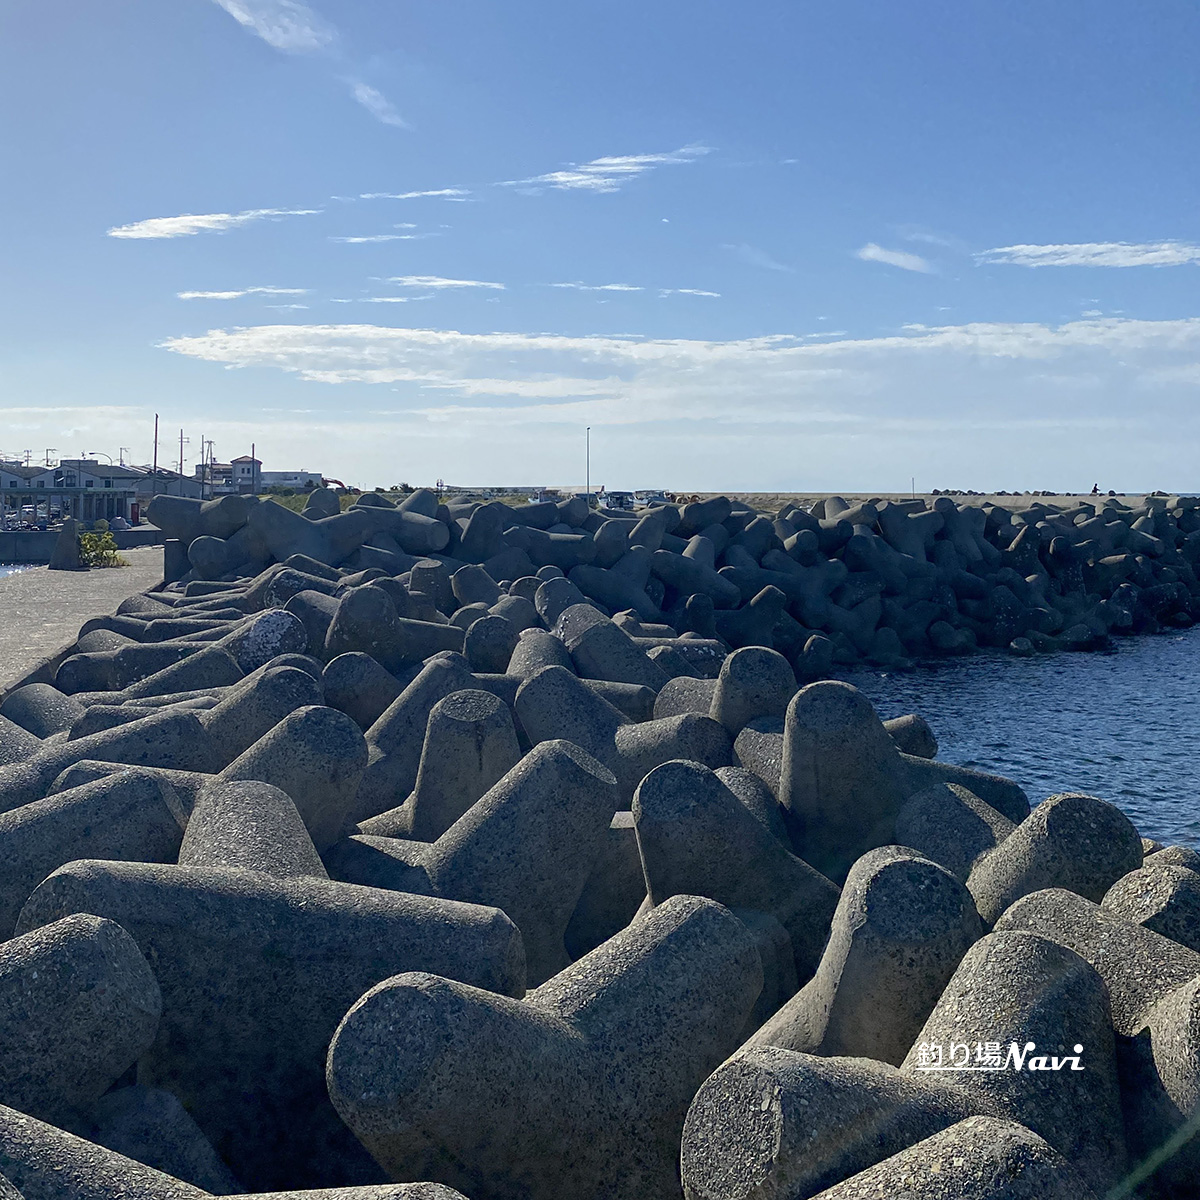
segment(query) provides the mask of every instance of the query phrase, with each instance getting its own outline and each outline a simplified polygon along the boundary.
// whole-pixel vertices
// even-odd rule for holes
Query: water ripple
[[[1034,804],[1057,791],[1084,791],[1115,803],[1129,815],[1143,835],[1167,842],[1200,845],[1200,763],[1191,736],[1199,705],[1196,682],[1200,675],[1200,626],[1178,633],[1121,640],[1115,654],[1061,654],[1023,659],[996,652],[940,661],[901,675],[858,668],[841,676],[865,692],[884,718],[916,711],[930,723],[940,743],[939,758],[1008,776],[1023,785]]]

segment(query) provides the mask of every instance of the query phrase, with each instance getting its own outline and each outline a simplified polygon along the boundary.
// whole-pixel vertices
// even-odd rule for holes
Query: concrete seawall
[[[30,563],[35,564],[49,563],[58,535],[58,531],[0,531],[0,564]],[[161,545],[166,536],[157,527],[144,526],[127,531],[112,531],[119,550],[128,550],[144,546]]]

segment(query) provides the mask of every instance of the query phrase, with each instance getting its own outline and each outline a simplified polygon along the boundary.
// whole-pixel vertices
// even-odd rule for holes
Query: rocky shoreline
[[[879,503],[766,516],[722,498],[599,521],[582,500],[516,510],[488,503],[457,512],[418,492],[399,508],[367,496],[344,514],[316,493],[308,517],[238,496],[207,504],[159,497],[153,519],[168,532],[167,584],[84,624],[53,680],[15,688],[0,707],[0,1173],[23,1200],[172,1200],[267,1193],[318,1200],[660,1200],[1139,1196],[1182,1200],[1200,1193],[1200,853],[1146,841],[1113,804],[1073,792],[1031,803],[1012,780],[940,761],[934,731],[916,714],[884,723],[855,687],[819,678],[837,661],[883,662],[983,645],[1077,646],[1193,621],[1200,512],[1187,500],[1022,517],[939,501],[931,508]]]
[[[833,664],[901,668],[913,659],[967,653],[980,646],[1006,648],[1017,654],[1108,648],[1111,637],[1189,626],[1200,616],[1200,499],[1148,495],[1134,508],[1113,497],[1063,508],[1035,499],[1022,508],[961,503],[949,498],[849,502],[829,496],[807,508],[789,503],[772,516],[725,497],[648,509],[639,514],[598,513],[580,499],[512,508],[498,501],[440,504],[432,493],[421,490],[395,507],[380,494],[366,494],[342,514],[332,493],[314,493],[305,518],[276,506],[230,496],[209,506],[202,518],[195,503],[160,496],[152,515],[175,544],[167,551],[173,578],[222,582],[253,575],[296,556],[355,572],[374,570],[404,579],[420,559],[441,562],[450,575],[465,565],[481,565],[496,583],[527,593],[539,568],[556,566],[589,601],[640,637],[686,634],[719,639],[732,648],[754,644],[780,650],[804,680],[827,676]]]

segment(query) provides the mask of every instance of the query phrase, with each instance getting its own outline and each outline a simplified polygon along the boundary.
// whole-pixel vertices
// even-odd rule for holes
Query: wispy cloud
[[[606,156],[580,164],[571,163],[564,169],[522,179],[505,181],[496,186],[517,187],[535,194],[544,189],[586,191],[596,193],[610,193],[618,191],[625,182],[659,166],[692,162],[711,151],[711,147],[691,145],[666,153],[616,156]]]
[[[471,195],[470,189],[460,188],[446,188],[441,189],[395,193],[374,192],[360,194],[359,198],[364,200],[383,199],[405,200],[420,198],[432,198],[461,199]]]
[[[274,367],[316,384],[382,384],[408,397],[392,415],[432,434],[428,426],[495,430],[495,446],[516,447],[531,428],[550,438],[556,429],[600,422],[613,437],[622,426],[648,440],[643,470],[659,470],[665,443],[709,437],[724,457],[737,442],[744,457],[739,467],[748,481],[767,471],[794,471],[795,437],[829,437],[827,450],[840,470],[883,470],[895,459],[895,438],[904,434],[929,471],[945,471],[946,455],[967,453],[974,465],[996,459],[1000,437],[1011,438],[1011,468],[1030,463],[1029,432],[1073,429],[1096,451],[1118,429],[1159,428],[1167,411],[1186,415],[1200,349],[1200,319],[1141,321],[1107,318],[1060,325],[981,323],[937,327],[909,326],[893,336],[812,341],[803,335],[779,335],[724,341],[504,332],[473,334],[450,329],[400,328],[371,324],[272,324],[173,338],[162,344],[173,353],[230,367]],[[1034,453],[1039,470],[1061,466],[1061,456]],[[854,452],[846,455],[837,439],[853,434]],[[1156,397],[1176,407],[1156,413]],[[1133,392],[1143,398],[1140,407],[1128,404]]]
[[[282,310],[306,310],[310,307],[305,304],[293,303],[288,304],[268,305],[264,306],[269,309]]]
[[[322,211],[318,209],[294,210],[272,209],[257,209],[237,213],[183,214],[178,216],[154,218],[111,228],[106,233],[111,237],[129,239],[165,239],[196,235],[201,232],[220,232],[264,219],[303,215],[314,215]]]
[[[214,0],[241,25],[278,51],[290,54],[319,54],[343,66],[348,65],[337,30],[311,8],[297,0]],[[382,124],[408,130],[409,125],[383,93],[351,74],[342,78],[352,98]]]
[[[781,272],[794,273],[794,268],[780,262],[758,247],[745,243],[723,244],[722,249],[732,252],[743,262],[749,265],[763,269]]]
[[[387,282],[400,286],[407,287],[442,289],[466,288],[506,290],[506,285],[498,282],[456,279],[433,276],[411,275],[387,278]]]
[[[351,93],[354,99],[383,124],[405,129],[411,128],[400,115],[389,100],[377,89],[357,80],[350,80]]]
[[[307,294],[310,289],[282,288],[267,286],[255,286],[237,290],[221,291],[186,291],[177,293],[177,298],[184,300],[202,299],[223,300],[231,300],[250,295],[271,295],[275,296],[292,295],[297,296]]]
[[[363,244],[387,242],[398,240],[422,240],[438,236],[436,233],[429,232],[416,234],[384,234],[353,236],[330,236],[329,241],[346,244]]]
[[[720,293],[707,290],[687,288],[677,288],[673,289],[659,289],[659,295],[661,299],[671,295],[685,295],[701,297],[720,298]]]
[[[1145,266],[1157,267],[1200,264],[1200,245],[1174,241],[1154,243],[1131,243],[1121,242],[1033,245],[1024,244],[988,249],[974,256],[979,264],[1003,264],[1029,267],[1070,266],[1122,268]]]
[[[276,49],[288,53],[308,53],[328,50],[337,40],[337,32],[310,8],[293,0],[214,0],[239,23]]]
[[[613,283],[602,285],[587,285],[581,282],[556,282],[548,285],[555,288],[593,292],[599,291],[608,292],[639,292],[644,290],[641,286],[617,283]]]
[[[855,252],[856,257],[864,261],[877,262],[913,272],[932,273],[933,269],[930,263],[920,256],[906,251],[886,249],[874,243],[868,243]]]

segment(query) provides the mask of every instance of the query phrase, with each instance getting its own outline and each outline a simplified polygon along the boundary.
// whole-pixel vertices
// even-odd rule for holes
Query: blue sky
[[[179,427],[189,434],[188,470],[205,435],[224,459],[257,447],[267,469],[314,468],[350,482],[582,483],[585,426],[592,426],[592,480],[614,488],[883,491],[917,487],[1195,489],[1200,373],[1200,133],[1197,104],[1200,15],[1191,3],[891,3],[531,2],[327,0],[9,1],[0,17],[0,217],[0,452],[150,454],[154,412],[162,414],[162,462],[176,459]]]

